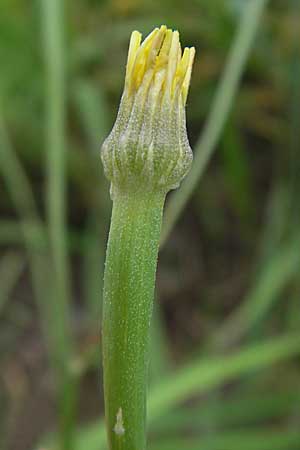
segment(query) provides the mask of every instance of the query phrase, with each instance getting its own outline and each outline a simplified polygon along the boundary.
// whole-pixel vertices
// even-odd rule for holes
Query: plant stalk
[[[107,250],[104,280],[103,335],[104,397],[105,395],[106,423],[110,450],[144,450],[146,442],[146,395],[149,349],[149,329],[152,312],[159,242],[165,193],[139,192],[137,193],[117,193],[114,197],[111,225]]]

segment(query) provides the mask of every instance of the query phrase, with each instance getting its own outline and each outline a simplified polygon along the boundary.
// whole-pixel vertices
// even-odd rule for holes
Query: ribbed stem
[[[146,397],[148,362],[149,328],[152,311],[159,240],[161,227],[162,213],[165,194],[144,192],[131,194],[115,194],[107,252],[104,283],[103,340],[104,390],[105,397],[106,421],[110,450],[144,450],[146,441],[145,433]]]

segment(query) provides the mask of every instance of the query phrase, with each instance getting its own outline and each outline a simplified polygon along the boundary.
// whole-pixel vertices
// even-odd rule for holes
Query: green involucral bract
[[[122,98],[117,120],[111,133],[104,143],[102,149],[102,160],[107,178],[111,181],[112,198],[115,190],[130,191],[142,190],[167,192],[177,187],[190,168],[192,161],[192,152],[187,138],[185,112],[185,107],[179,95],[175,100],[167,98],[152,100],[150,91],[145,99],[140,91],[133,100],[124,93]]]

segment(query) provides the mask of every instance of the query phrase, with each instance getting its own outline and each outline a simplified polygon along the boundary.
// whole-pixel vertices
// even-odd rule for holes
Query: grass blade
[[[227,118],[233,103],[246,62],[257,30],[258,24],[268,0],[251,0],[245,5],[236,36],[234,40],[224,72],[216,93],[202,136],[196,145],[193,166],[187,178],[182,184],[181,188],[173,194],[167,206],[164,217],[165,217],[162,233],[161,243],[164,243],[179,216],[199,181],[215,149],[224,127]]]
[[[287,335],[263,342],[241,350],[231,355],[207,359],[201,359],[182,369],[173,375],[166,378],[150,390],[149,395],[148,416],[150,422],[161,417],[173,408],[175,405],[193,395],[209,391],[210,389],[219,387],[230,381],[247,374],[270,367],[276,363],[300,354],[300,334],[289,334]],[[76,446],[77,450],[99,450],[104,449],[105,441],[104,422],[98,422],[78,431],[76,441]],[[57,449],[55,443],[49,446],[52,450]]]
[[[11,292],[15,286],[25,266],[24,256],[13,251],[9,251],[3,255],[0,261],[0,284],[1,288],[0,293],[0,315],[8,302],[10,297]]]
[[[64,0],[41,0],[41,16],[44,45],[44,56],[46,76],[46,129],[47,173],[47,209],[50,245],[53,268],[53,282],[51,286],[51,300],[55,313],[54,321],[60,344],[57,365],[59,377],[59,407],[58,405],[61,435],[61,445],[64,450],[71,450],[73,446],[72,439],[74,427],[74,417],[76,408],[77,390],[77,383],[69,368],[68,362],[73,352],[73,346],[70,323],[69,324],[71,295],[70,288],[70,272],[67,245],[66,204],[66,179],[65,175],[66,155],[66,139],[65,135],[66,119],[66,94],[65,69],[64,16]]]

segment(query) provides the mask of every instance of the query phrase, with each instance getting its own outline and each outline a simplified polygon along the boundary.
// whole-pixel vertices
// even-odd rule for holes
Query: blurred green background
[[[149,397],[149,450],[300,450],[300,210],[300,0],[171,0],[73,0],[1,0],[0,10],[0,448],[11,450],[105,450],[101,368],[101,295],[104,259],[111,207],[108,184],[104,178],[99,156],[100,145],[114,122],[123,85],[127,48],[131,30],[138,29],[144,35],[162,23],[180,31],[182,44],[196,47],[196,58],[187,108],[188,130],[195,157],[194,169],[178,191],[168,196],[157,280],[157,295],[152,333]]]

